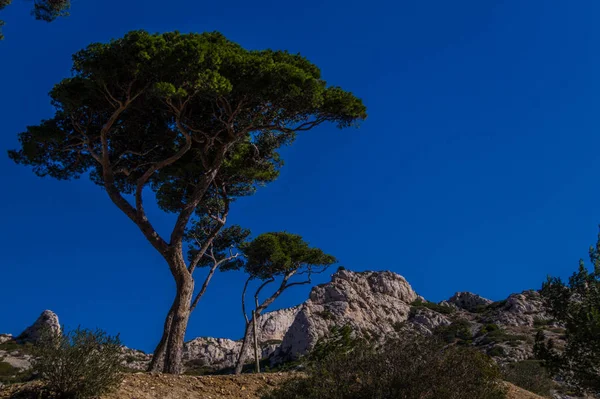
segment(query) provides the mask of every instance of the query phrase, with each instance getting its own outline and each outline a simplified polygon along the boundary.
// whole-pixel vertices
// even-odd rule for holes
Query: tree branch
[[[236,254],[227,258],[226,258],[214,263],[209,272],[198,295],[195,298],[190,308],[190,312],[195,309],[199,301],[205,293],[210,282],[215,272],[219,267],[223,263],[237,258],[240,254]]]
[[[172,231],[170,239],[171,245],[180,245],[185,232],[185,228],[189,222],[191,216],[202,199],[210,186],[213,182],[225,157],[228,147],[223,145],[218,151],[217,155],[212,163],[211,168],[205,172],[201,182],[197,186],[188,202],[180,212],[174,227]]]
[[[138,226],[147,239],[161,254],[165,255],[167,251],[168,247],[166,243],[160,236],[146,218],[143,219],[139,218],[136,210],[121,194],[115,184],[113,171],[111,166],[108,139],[108,135],[113,126],[121,115],[129,106],[133,100],[128,98],[128,101],[122,104],[111,116],[102,128],[100,134],[102,153],[97,159],[101,165],[105,189],[113,202],[120,209]],[[142,93],[138,93],[134,98],[136,98]]]
[[[246,281],[244,287],[242,294],[242,309],[243,313],[246,323],[247,326],[249,322],[249,320],[246,309],[245,302],[245,297],[246,293],[249,283],[253,278],[251,275]]]
[[[259,305],[259,295],[263,288],[269,284],[275,281],[275,279],[276,278],[272,277],[270,279],[265,281],[257,290],[254,297],[255,299],[255,309],[258,309]]]
[[[278,298],[282,294],[285,289],[289,287],[287,284],[288,280],[295,274],[297,270],[292,270],[285,275],[278,290],[270,297],[263,302],[260,306],[257,306],[256,311],[257,314],[260,314]]]
[[[136,185],[135,201],[136,205],[136,212],[138,219],[142,222],[148,222],[148,221],[143,204],[143,189],[152,175],[159,170],[174,163],[186,154],[190,150],[192,142],[191,135],[187,134],[185,130],[179,129],[185,138],[185,143],[183,147],[173,155],[161,161],[156,163],[146,170],[146,172],[137,180]],[[180,125],[177,117],[177,123],[179,127]]]
[[[209,234],[204,244],[201,244],[197,238],[195,238],[200,247],[199,252],[194,256],[189,265],[188,269],[192,274],[199,262],[213,242],[215,237],[216,237],[226,222],[229,211],[230,202],[228,198],[224,187],[223,186],[221,193],[224,200],[224,205],[223,216],[217,220],[217,225]]]

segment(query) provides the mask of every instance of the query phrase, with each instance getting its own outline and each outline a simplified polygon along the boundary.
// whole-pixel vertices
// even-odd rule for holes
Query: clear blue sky
[[[165,265],[131,222],[114,207],[102,190],[85,180],[62,182],[37,178],[26,168],[12,164],[5,151],[17,146],[16,134],[53,113],[47,95],[53,84],[70,74],[70,55],[92,42],[119,37],[130,30],[201,32],[217,30],[248,48],[272,48],[300,52],[321,67],[325,79],[364,98],[370,116],[360,129],[340,131],[329,125],[303,135],[284,152],[286,164],[278,181],[236,204],[229,219],[259,232],[279,230],[294,232],[338,257],[347,268],[355,270],[391,270],[405,276],[419,293],[435,302],[467,289],[498,300],[513,292],[539,287],[547,274],[569,276],[595,239],[600,218],[600,112],[600,4],[596,1],[435,1],[345,0],[289,2],[233,0],[227,3],[184,0],[74,0],[70,17],[48,24],[34,21],[28,14],[32,3],[17,0],[0,15],[6,20],[5,41],[0,42],[0,176],[2,180],[0,231],[0,332],[18,333],[46,307],[57,312],[66,326],[102,327],[112,333],[120,332],[126,345],[150,351],[160,336],[163,319],[172,299],[173,281]],[[240,274],[219,274],[190,322],[187,338],[206,335],[239,338],[243,328],[239,299],[244,277]],[[298,288],[281,299],[279,307],[297,304],[307,298],[308,288]],[[154,209],[150,216],[164,233],[170,228],[173,218]]]

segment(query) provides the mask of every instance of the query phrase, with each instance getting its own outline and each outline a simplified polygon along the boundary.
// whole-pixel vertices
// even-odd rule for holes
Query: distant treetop
[[[31,13],[34,16],[36,20],[42,20],[47,22],[51,22],[60,17],[68,15],[68,11],[71,5],[70,0],[34,0],[34,7]],[[13,0],[0,0],[0,11],[12,3]],[[0,28],[6,23],[2,20],[0,20]],[[0,40],[5,39],[0,30]]]

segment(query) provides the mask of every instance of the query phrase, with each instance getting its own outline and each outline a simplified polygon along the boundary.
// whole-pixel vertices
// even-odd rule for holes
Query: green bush
[[[487,309],[491,310],[495,310],[501,308],[505,306],[507,302],[507,300],[500,300],[502,301],[497,301],[487,305]]]
[[[549,374],[542,365],[540,361],[532,360],[527,360],[519,362],[512,363],[505,366],[502,371],[503,377],[506,381],[510,382],[522,388],[539,395],[549,397],[553,388],[555,388],[555,384],[550,377]]]
[[[533,323],[535,328],[539,328],[547,326],[550,324],[551,320],[542,319],[537,317],[535,317]]]
[[[494,357],[501,357],[505,355],[505,351],[503,347],[499,346],[493,346],[492,348],[487,351],[488,355]]]
[[[499,384],[500,372],[491,359],[475,350],[453,346],[447,347],[443,341],[429,337],[412,337],[402,341],[389,342],[382,350],[376,350],[364,344],[360,344],[351,351],[343,353],[332,353],[309,367],[306,376],[291,379],[278,388],[263,395],[264,399],[432,399],[460,398],[465,399],[498,399],[505,398],[505,393]]]
[[[33,344],[29,343],[20,344],[13,340],[11,340],[0,344],[0,350],[5,351],[10,353],[17,352],[21,353],[22,354],[31,354]]]
[[[454,313],[455,309],[449,306],[446,306],[427,301],[423,301],[418,299],[411,304],[414,309],[426,308],[431,310],[445,315],[449,315]]]
[[[34,356],[33,369],[45,382],[44,389],[50,392],[53,397],[69,399],[84,399],[97,397],[110,391],[118,385],[122,379],[121,370],[121,344],[118,337],[112,337],[100,330],[93,331],[79,328],[70,332],[59,334],[54,333],[48,330],[43,332],[38,343],[34,347]]]
[[[10,364],[6,362],[2,361],[2,358],[0,358],[0,385],[4,384],[9,385],[14,383],[18,383],[27,381],[31,379],[31,372],[28,370],[21,370],[14,367]]]
[[[439,336],[447,343],[452,343],[467,344],[472,342],[473,336],[471,330],[471,326],[469,322],[465,320],[458,320],[447,326],[441,326],[436,329],[435,334]]]
[[[480,335],[486,334],[491,332],[500,330],[500,328],[497,324],[489,323],[491,324],[487,324],[482,327],[479,332]]]
[[[499,329],[488,332],[483,338],[481,342],[482,344],[501,343],[507,343],[513,346],[517,346],[523,341],[527,341],[528,337],[527,336],[510,334],[503,330]]]

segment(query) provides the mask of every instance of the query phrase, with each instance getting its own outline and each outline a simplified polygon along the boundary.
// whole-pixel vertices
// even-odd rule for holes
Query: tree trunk
[[[253,313],[253,328],[254,354],[256,369],[256,373],[260,373],[260,361],[259,346],[258,341],[257,322],[257,314],[254,310]]]
[[[154,351],[152,359],[148,367],[147,372],[163,372],[164,368],[167,344],[171,328],[174,312],[175,306],[177,302],[177,297],[176,297],[173,304],[170,309],[168,314],[165,320],[163,332],[161,339]]]
[[[171,374],[181,374],[183,370],[183,365],[182,361],[184,340],[188,322],[191,311],[190,309],[194,288],[194,282],[186,267],[181,251],[176,251],[175,258],[170,266],[176,281],[176,297],[170,312],[171,318],[170,324],[170,329],[167,335],[163,372]],[[170,321],[166,320],[165,326]]]
[[[235,369],[235,374],[238,375],[242,373],[243,367],[247,358],[250,342],[250,338],[252,329],[252,325],[253,319],[247,323],[241,349],[238,357]]]

